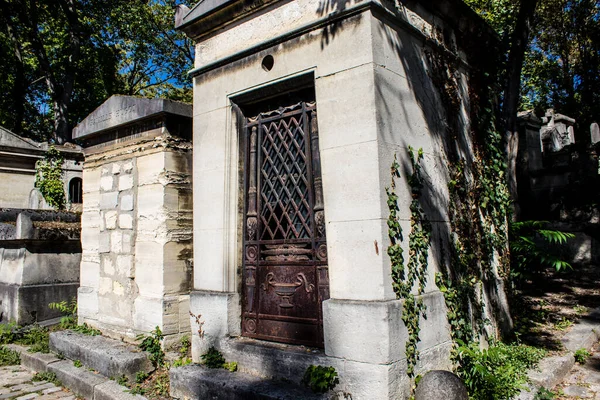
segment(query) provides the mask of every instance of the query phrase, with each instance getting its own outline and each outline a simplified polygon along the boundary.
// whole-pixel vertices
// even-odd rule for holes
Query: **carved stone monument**
[[[575,144],[574,128],[575,120],[559,113],[555,113],[553,109],[548,109],[545,115],[542,119],[542,125],[540,133],[540,138],[542,145],[543,152],[556,152],[571,144]]]
[[[80,321],[99,328],[106,334],[131,340],[138,334],[151,332],[157,325],[166,336],[167,345],[183,334],[189,334],[189,309],[188,305],[192,250],[191,147],[191,105],[159,99],[147,99],[124,96],[113,96],[80,123],[73,131],[73,137],[82,144],[85,153],[83,197],[81,285],[78,294]]]

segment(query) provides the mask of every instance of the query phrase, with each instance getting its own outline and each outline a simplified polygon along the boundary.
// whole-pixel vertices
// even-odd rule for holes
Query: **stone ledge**
[[[101,336],[93,336],[85,335],[69,331],[59,331],[50,334],[50,346],[51,350],[62,354],[66,357],[72,360],[80,360],[82,364],[95,370],[108,377],[119,377],[123,375],[127,376],[130,382],[135,381],[136,373],[140,371],[150,372],[154,369],[145,352],[140,351],[137,347],[125,344],[121,342]]]
[[[54,354],[48,353],[47,354],[41,353],[32,353],[28,352],[28,348],[23,346],[13,344],[9,344],[7,347],[20,353],[21,363],[25,367],[35,371],[42,372],[48,372],[48,365],[60,361]]]
[[[275,378],[289,381],[298,384],[303,376],[306,369],[310,364],[327,366],[334,365],[340,370],[339,364],[340,360],[325,355],[321,350],[300,346],[265,342],[242,337],[238,338],[220,340],[219,347],[226,359],[236,361],[240,372],[270,379]]]
[[[69,388],[72,392],[89,400],[147,400],[145,397],[128,393],[126,388],[100,374],[91,372],[83,368],[78,368],[73,365],[72,361],[68,360],[61,360],[51,353],[46,354],[42,353],[29,353],[27,347],[13,344],[9,344],[7,347],[20,353],[22,365],[36,372],[52,372],[56,374],[57,378],[64,386]]]
[[[294,400],[298,399],[313,400],[322,400],[332,398],[329,394],[320,395],[312,393],[308,389],[280,381],[270,380],[249,375],[239,372],[232,373],[223,369],[209,369],[196,363],[183,367],[173,368],[169,371],[170,381],[170,395],[178,399],[195,400],[215,399],[228,400]]]
[[[96,385],[94,389],[94,400],[145,400],[146,398],[140,395],[133,395],[129,393],[127,388],[121,385],[114,381],[109,381]]]
[[[76,368],[71,360],[65,360],[54,363],[48,365],[48,371],[56,374],[58,380],[64,385],[78,395],[90,400],[94,400],[94,390],[95,386],[107,381],[107,378],[97,374],[88,371],[84,368]]]

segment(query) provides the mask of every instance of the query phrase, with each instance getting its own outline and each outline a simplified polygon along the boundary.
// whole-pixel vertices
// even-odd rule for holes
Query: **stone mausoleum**
[[[191,280],[192,228],[191,154],[191,105],[160,99],[147,99],[124,96],[113,96],[94,111],[73,130],[73,137],[84,147],[83,194],[84,198],[81,236],[82,254],[80,287],[78,293],[79,321],[97,327],[110,336],[132,341],[138,333],[148,333],[158,326],[165,335],[167,344],[179,339],[182,334],[189,334],[189,288]]]
[[[434,273],[446,268],[450,238],[447,145],[460,147],[460,156],[472,160],[470,101],[469,61],[466,54],[474,48],[492,48],[497,38],[465,4],[455,0],[411,1],[364,0],[348,1],[314,0],[280,1],[205,0],[190,9],[179,5],[175,25],[195,41],[195,68],[190,72],[194,89],[193,120],[193,224],[194,258],[190,300],[193,359],[197,362],[212,345],[220,349],[229,361],[238,361],[241,372],[299,382],[308,364],[334,366],[339,375],[338,390],[356,399],[405,399],[410,391],[405,348],[408,335],[402,319],[402,301],[397,299],[392,286],[387,218],[389,214],[386,191],[391,182],[390,168],[396,156],[401,167],[397,190],[403,232],[410,232],[411,190],[405,179],[411,172],[408,147],[424,150],[423,170],[427,185],[424,208],[434,228],[423,300],[427,308],[427,319],[422,319],[417,374],[432,369],[449,369],[451,342],[444,298],[434,282]],[[443,103],[444,89],[436,80],[435,59],[450,59],[457,70],[445,78],[454,83],[457,96],[452,116]],[[180,397],[204,398],[197,385],[194,393],[173,387],[172,393]],[[452,137],[448,137],[448,120],[458,121]]]
[[[40,143],[28,138],[21,137],[12,132],[0,127],[0,207],[6,208],[33,209],[52,209],[45,201],[39,191],[35,186],[36,162],[44,157],[49,147],[49,143]],[[56,145],[56,149],[60,152],[63,158],[63,178],[67,207],[74,211],[81,211],[82,195],[82,167],[83,155],[79,147],[68,143],[67,145]]]

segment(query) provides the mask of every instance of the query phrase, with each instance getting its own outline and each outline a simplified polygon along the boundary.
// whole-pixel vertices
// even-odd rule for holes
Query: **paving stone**
[[[40,396],[36,393],[30,393],[16,398],[16,400],[30,400]]]
[[[60,391],[62,391],[62,388],[60,387],[55,387],[57,386],[46,389],[41,392],[44,394],[49,394],[54,393]]]
[[[26,393],[19,391],[17,392],[13,392],[5,394],[0,396],[0,399],[6,399],[13,398],[16,396],[20,396]]]
[[[40,385],[35,385],[32,389],[37,392],[41,391],[45,389],[56,388],[56,387],[53,383],[47,382]]]
[[[6,372],[0,370],[0,386],[11,386],[21,384],[29,381],[33,378],[33,373],[27,370],[23,369],[17,372],[8,371]]]
[[[18,390],[26,392],[35,387],[36,386],[29,382],[28,383],[20,384],[11,387],[12,390]]]
[[[581,386],[573,385],[572,386],[568,386],[563,389],[564,393],[569,396],[573,396],[581,398],[592,398],[593,394],[586,388]]]

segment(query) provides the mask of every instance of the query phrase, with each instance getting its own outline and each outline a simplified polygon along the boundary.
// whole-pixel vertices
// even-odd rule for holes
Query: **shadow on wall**
[[[506,242],[502,245],[496,245],[497,252],[490,251],[490,227],[478,222],[479,219],[495,219],[500,211],[480,206],[478,202],[484,193],[478,178],[491,156],[486,124],[495,116],[488,103],[495,104],[488,89],[493,83],[486,80],[486,76],[494,76],[497,66],[494,39],[485,26],[468,25],[470,31],[460,32],[447,25],[413,1],[404,1],[393,10],[395,18],[384,12],[375,12],[380,27],[373,34],[373,40],[384,40],[387,45],[375,46],[377,52],[384,52],[386,65],[375,65],[375,86],[378,118],[380,122],[379,139],[385,149],[380,148],[383,162],[391,165],[395,152],[401,165],[401,182],[412,174],[412,165],[406,149],[423,147],[425,154],[423,169],[425,180],[421,205],[427,218],[433,225],[430,254],[440,273],[457,286],[474,276],[482,283],[468,295],[468,304],[463,305],[466,312],[472,315],[474,309],[486,308],[484,318],[491,320],[494,329],[485,331],[480,324],[481,333],[496,336],[499,331],[506,333],[513,327],[501,276],[497,268],[498,260],[505,261]],[[354,3],[348,0],[322,0],[317,10],[319,17],[346,9]],[[334,23],[323,31],[321,39],[322,48],[331,43],[342,26]],[[469,194],[463,198],[453,194],[448,185],[458,178]],[[404,182],[397,190],[410,192],[409,186]],[[380,176],[381,182],[388,183],[391,176]],[[408,246],[408,232],[405,228],[404,246]],[[461,60],[456,54],[466,54],[466,60]],[[409,201],[399,207],[408,210]],[[380,171],[387,171],[386,165],[380,166]],[[423,34],[415,33],[415,25]],[[495,226],[496,231],[507,227]],[[411,5],[410,11],[403,4]]]

